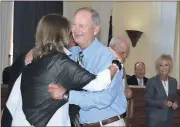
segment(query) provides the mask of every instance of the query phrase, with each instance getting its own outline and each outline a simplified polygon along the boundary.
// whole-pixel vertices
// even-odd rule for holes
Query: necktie
[[[79,54],[77,62],[79,65],[83,66],[83,61],[82,60],[84,56],[82,51],[80,51]]]
[[[70,114],[71,126],[74,127],[80,127],[80,123],[79,118],[80,118],[79,113],[80,107],[76,105],[72,105],[70,104],[69,110]],[[82,61],[84,56],[82,51],[80,51],[79,54],[77,61],[77,63],[83,67],[83,61]]]
[[[143,80],[141,78],[139,81],[139,86],[143,86]]]

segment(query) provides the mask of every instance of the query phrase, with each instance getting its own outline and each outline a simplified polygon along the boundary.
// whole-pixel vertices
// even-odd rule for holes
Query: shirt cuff
[[[79,105],[80,99],[81,95],[80,97],[80,91],[76,91],[72,90],[69,92],[69,104]]]

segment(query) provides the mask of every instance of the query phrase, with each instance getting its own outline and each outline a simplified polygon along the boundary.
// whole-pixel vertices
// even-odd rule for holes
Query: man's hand
[[[173,104],[171,101],[165,100],[164,99],[164,104],[169,107],[171,107]]]
[[[56,84],[52,84],[54,83],[50,84],[49,84],[48,88],[48,92],[50,92],[50,96],[51,95],[53,99],[61,99],[62,101],[64,93],[68,90],[64,88],[63,87]]]
[[[178,104],[176,102],[172,104],[172,107],[175,111],[178,107]]]
[[[27,54],[25,58],[25,65],[27,65],[31,63],[33,59],[33,53],[31,49]]]
[[[127,89],[126,87],[124,93],[127,99],[130,99],[131,98],[133,94],[131,89],[127,87]]]

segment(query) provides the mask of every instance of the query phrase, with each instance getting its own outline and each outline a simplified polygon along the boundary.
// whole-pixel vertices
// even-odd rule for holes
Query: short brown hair
[[[37,28],[36,35],[36,44],[34,48],[32,49],[33,53],[33,59],[39,59],[41,56],[46,55],[52,53],[64,52],[63,49],[63,47],[65,47],[68,45],[70,29],[70,24],[68,20],[64,17],[58,14],[49,14],[45,16],[39,21]]]
[[[155,66],[157,72],[159,73],[159,68],[162,62],[162,60],[168,60],[169,62],[170,71],[169,69],[170,73],[171,71],[173,66],[172,57],[171,56],[166,54],[163,54],[159,56],[156,61]]]

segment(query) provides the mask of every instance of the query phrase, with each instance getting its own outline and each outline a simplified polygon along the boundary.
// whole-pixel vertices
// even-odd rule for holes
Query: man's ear
[[[109,46],[110,48],[114,49],[115,44],[110,43]]]
[[[111,48],[113,48],[113,44],[110,43],[109,46]]]
[[[96,25],[94,29],[94,33],[95,37],[99,32],[100,30],[100,26],[98,25]]]

